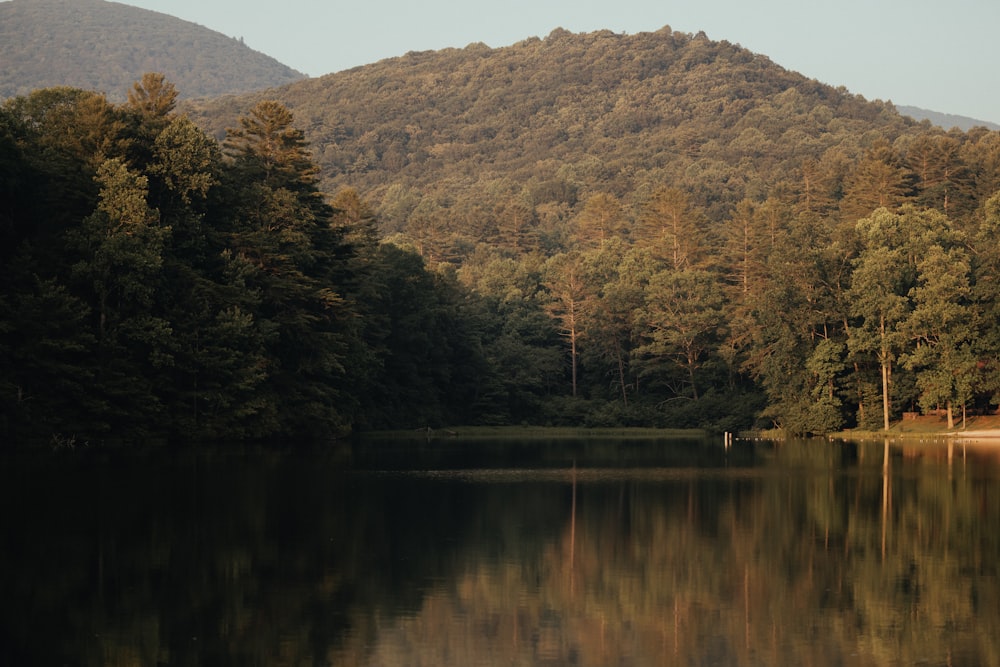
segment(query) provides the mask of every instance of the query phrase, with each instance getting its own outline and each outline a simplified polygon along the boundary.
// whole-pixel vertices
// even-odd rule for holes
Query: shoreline
[[[945,433],[944,436],[950,438],[960,440],[975,440],[973,441],[983,440],[1000,444],[1000,429],[990,429],[986,430],[978,430],[956,431]]]

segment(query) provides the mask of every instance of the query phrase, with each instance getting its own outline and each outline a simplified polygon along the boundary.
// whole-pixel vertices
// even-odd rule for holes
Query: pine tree
[[[840,203],[840,209],[845,221],[853,224],[856,220],[870,215],[878,208],[896,209],[911,198],[913,187],[913,173],[903,165],[895,151],[884,140],[875,144],[856,165],[846,181],[844,196]]]
[[[167,123],[176,106],[178,92],[173,84],[167,80],[162,73],[150,72],[143,75],[142,79],[135,83],[127,95],[127,106],[141,116],[146,126],[153,128],[161,127]]]
[[[608,193],[599,193],[592,196],[587,200],[575,221],[575,236],[578,244],[584,247],[602,246],[610,240],[621,237],[625,228],[625,220],[621,204],[617,197]]]
[[[549,292],[551,299],[546,310],[558,321],[560,333],[569,347],[571,374],[571,393],[575,398],[578,394],[578,385],[580,341],[586,336],[587,313],[592,304],[593,295],[589,292],[584,275],[584,268],[580,254],[575,253],[554,256],[547,264],[545,285]]]
[[[311,159],[301,131],[294,127],[292,113],[275,100],[258,103],[228,134],[224,147],[233,164],[229,186],[234,217],[231,223],[232,261],[239,267],[247,288],[258,296],[251,313],[266,334],[268,359],[266,382],[260,386],[264,394],[257,401],[279,419],[274,428],[283,433],[327,435],[348,429],[354,408],[343,361],[357,333],[354,307],[340,285],[353,253],[333,224],[334,209],[325,202],[317,186],[318,169]]]
[[[636,237],[637,241],[654,249],[655,253],[673,270],[682,270],[699,266],[704,245],[701,227],[702,219],[700,212],[691,205],[689,194],[676,188],[663,188],[654,193],[650,200],[642,208]]]
[[[73,266],[73,276],[83,290],[93,296],[99,357],[99,372],[95,380],[96,390],[106,395],[115,425],[124,425],[126,417],[141,431],[157,423],[162,406],[156,388],[160,373],[173,362],[170,350],[171,328],[158,309],[162,284],[163,252],[171,230],[161,225],[157,211],[149,207],[147,201],[148,178],[128,168],[121,158],[112,158],[101,164],[96,177],[100,187],[100,199],[96,210],[84,220],[73,236],[83,258]]]

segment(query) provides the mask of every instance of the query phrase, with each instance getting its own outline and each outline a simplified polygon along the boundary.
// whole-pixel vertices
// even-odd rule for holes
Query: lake
[[[4,458],[0,481],[4,514],[0,616],[0,665],[456,665],[1000,665],[1000,448],[828,441],[738,442],[726,450],[721,441],[632,439],[502,442],[456,439],[371,442],[333,451],[223,448],[117,452],[82,451]]]

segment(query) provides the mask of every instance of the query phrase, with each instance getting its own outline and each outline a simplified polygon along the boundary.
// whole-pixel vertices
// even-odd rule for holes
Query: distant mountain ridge
[[[163,72],[185,98],[206,97],[278,86],[303,78],[302,74],[232,38],[199,25],[161,13],[103,0],[8,0],[0,4],[0,99],[29,93],[35,89],[63,85],[104,92],[111,101],[122,101],[133,82],[149,71]]]
[[[948,114],[924,109],[912,106],[896,105],[897,111],[902,114],[913,118],[919,121],[926,120],[946,130],[956,127],[966,132],[974,127],[985,127],[991,130],[1000,130],[1000,124],[971,118],[959,115]]]

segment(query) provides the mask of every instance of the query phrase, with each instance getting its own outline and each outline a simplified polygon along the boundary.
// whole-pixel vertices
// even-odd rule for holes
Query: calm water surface
[[[933,445],[891,446],[886,460],[884,445],[811,441],[737,443],[728,452],[718,443],[673,440],[499,443],[451,441],[369,444],[333,454],[219,450],[131,454],[87,452],[2,460],[0,499],[4,506],[0,611],[0,665],[357,665],[1000,665],[1000,450]]]

